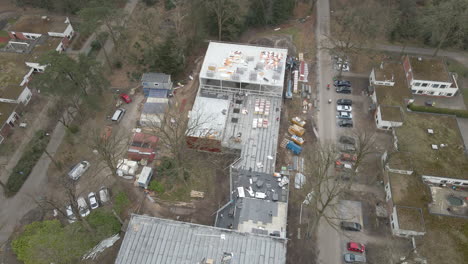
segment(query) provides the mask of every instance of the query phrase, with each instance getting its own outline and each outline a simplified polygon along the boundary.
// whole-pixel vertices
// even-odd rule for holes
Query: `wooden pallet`
[[[289,141],[289,139],[285,138],[284,138],[280,145],[280,147],[285,148],[286,148],[286,146]]]

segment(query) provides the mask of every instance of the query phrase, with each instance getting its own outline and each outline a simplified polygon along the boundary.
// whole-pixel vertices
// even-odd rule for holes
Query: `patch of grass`
[[[32,139],[29,141],[28,146],[9,177],[6,185],[7,191],[7,195],[11,196],[18,192],[24,183],[27,179],[33,168],[36,164],[44,152],[50,139],[50,137],[46,135],[46,132],[42,130],[36,132]]]
[[[8,32],[4,30],[0,30],[0,37],[9,37]]]
[[[91,235],[80,221],[63,227],[58,220],[51,220],[35,222],[26,226],[24,230],[12,243],[12,247],[19,260],[23,261],[26,264],[49,263],[78,263],[81,257],[103,239],[119,232],[121,226],[118,220],[110,213],[105,211],[101,208],[92,212],[86,219],[93,230]]]
[[[120,191],[114,197],[114,208],[116,212],[119,216],[130,203],[129,199],[126,193],[122,191]]]
[[[12,155],[12,154],[16,147],[17,143],[10,140],[6,140],[1,144],[0,145],[0,156],[7,155]]]
[[[11,18],[10,18],[7,20],[9,24],[14,24],[18,19],[15,17]]]
[[[408,107],[411,111],[419,112],[434,113],[452,115],[463,118],[468,118],[468,110],[455,109],[441,108],[425,106],[420,106],[413,104],[409,104]]]
[[[447,63],[448,69],[450,72],[454,72],[458,74],[459,77],[467,78],[468,76],[468,67],[465,66],[457,61],[453,60],[447,60]]]
[[[159,182],[155,180],[152,180],[150,184],[149,185],[148,189],[155,192],[160,194],[164,193],[165,189],[163,185]]]

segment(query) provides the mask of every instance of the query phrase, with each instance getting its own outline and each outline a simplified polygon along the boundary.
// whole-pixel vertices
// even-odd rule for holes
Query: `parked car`
[[[357,156],[354,154],[345,153],[341,153],[340,158],[341,160],[346,161],[355,162],[357,160]]]
[[[365,251],[365,247],[364,244],[359,243],[355,242],[349,242],[348,241],[347,246],[348,251],[350,251],[362,253]]]
[[[342,136],[339,138],[339,142],[345,144],[355,145],[355,139],[353,137],[347,136]]]
[[[334,82],[334,86],[344,86],[351,87],[351,82],[346,80],[335,80]]]
[[[340,120],[338,121],[338,125],[341,127],[353,127],[353,121],[351,120],[343,119],[345,120]]]
[[[88,195],[88,198],[91,209],[93,210],[99,207],[99,204],[97,200],[96,195],[94,192],[90,192]]]
[[[110,200],[110,196],[108,188],[104,186],[102,186],[99,191],[99,196],[101,203],[105,203],[109,201]]]
[[[337,101],[337,105],[346,105],[351,106],[352,104],[352,100],[350,99],[338,99]]]
[[[339,70],[341,69],[344,72],[349,72],[350,68],[349,69],[349,65],[346,61],[345,63],[344,61],[343,66],[340,65],[343,63],[338,63],[336,64],[336,68],[334,69]]]
[[[116,110],[113,115],[111,119],[112,121],[119,122],[122,118],[124,115],[126,111],[125,109],[121,108],[120,108]]]
[[[366,261],[364,256],[351,253],[348,253],[344,254],[344,261],[347,263],[365,263]]]
[[[354,222],[342,221],[341,223],[341,227],[343,230],[352,231],[361,231],[362,227],[359,223]]]
[[[81,161],[81,162],[77,164],[69,171],[68,176],[73,180],[78,180],[88,169],[90,165],[91,164],[87,161]]]
[[[66,211],[67,219],[69,223],[73,223],[76,222],[76,217],[73,212],[71,205],[67,205],[69,206],[66,206]]]
[[[356,148],[352,145],[346,144],[341,144],[339,148],[340,151],[348,153],[354,153],[356,152]]]
[[[131,97],[127,94],[125,93],[121,93],[119,96],[124,102],[128,104],[132,102],[132,101]]]
[[[341,86],[339,87],[337,87],[336,90],[337,93],[350,94],[351,94],[351,87]]]
[[[350,112],[352,111],[352,107],[351,106],[343,105],[338,105],[337,107],[337,111],[341,111]]]
[[[89,215],[90,213],[90,211],[87,204],[85,199],[81,196],[80,196],[77,201],[79,213],[82,216],[80,217],[85,217]]]
[[[337,117],[337,118],[342,119],[352,119],[352,114],[349,112],[339,111]]]

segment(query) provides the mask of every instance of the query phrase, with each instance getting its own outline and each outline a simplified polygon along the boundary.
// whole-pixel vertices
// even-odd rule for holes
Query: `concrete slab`
[[[362,209],[362,203],[359,201],[340,200],[338,210],[340,218],[344,221],[356,222],[360,224],[363,226],[363,230],[364,228],[363,224]]]

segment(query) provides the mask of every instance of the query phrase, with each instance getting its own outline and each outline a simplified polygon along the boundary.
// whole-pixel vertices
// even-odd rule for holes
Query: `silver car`
[[[90,210],[89,209],[86,201],[83,197],[79,197],[77,201],[79,213],[81,217],[85,217],[89,215],[90,214]]]
[[[344,261],[347,263],[365,263],[366,261],[364,256],[356,254],[351,253],[347,253],[345,254],[344,255]]]
[[[91,164],[87,161],[81,161],[81,162],[77,164],[69,171],[68,176],[73,180],[78,180],[88,169],[90,165]]]

